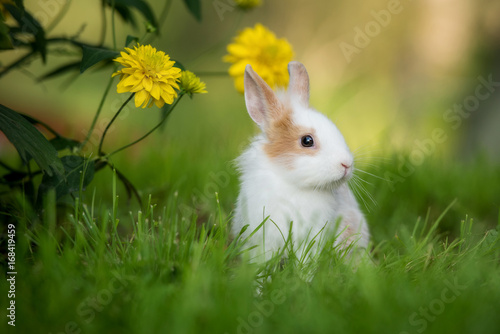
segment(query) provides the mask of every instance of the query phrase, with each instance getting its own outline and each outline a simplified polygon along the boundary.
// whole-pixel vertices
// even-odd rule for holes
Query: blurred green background
[[[169,120],[163,132],[156,133],[143,142],[113,157],[113,162],[123,170],[145,195],[179,191],[187,197],[193,192],[187,185],[206,185],[211,179],[209,171],[235,171],[230,164],[257,130],[246,113],[243,96],[236,91],[229,76],[216,74],[227,71],[229,65],[222,62],[226,46],[240,30],[260,22],[292,44],[296,59],[307,66],[311,81],[311,104],[334,120],[356,155],[374,157],[375,164],[381,164],[380,157],[403,151],[411,153],[422,149],[415,142],[428,143],[436,127],[442,129],[446,139],[434,145],[423,154],[425,160],[466,162],[485,154],[488,160],[499,161],[500,87],[494,87],[488,98],[480,100],[475,110],[453,122],[444,120],[449,109],[474,95],[481,78],[500,82],[500,2],[483,0],[403,1],[263,1],[262,6],[246,12],[227,5],[229,0],[202,1],[202,22],[197,22],[188,12],[183,1],[173,1],[167,20],[161,23],[160,34],[152,43],[201,77],[210,93],[182,101]],[[78,49],[51,47],[47,65],[37,59],[19,71],[12,71],[0,80],[0,101],[12,109],[29,114],[50,124],[67,136],[83,140],[111,72],[109,68],[65,75],[38,83],[37,78],[66,62],[79,59]],[[71,37],[77,35],[82,42],[98,43],[101,31],[100,1],[73,1],[66,15],[48,35]],[[140,136],[159,121],[159,109],[135,109],[130,105],[104,145],[112,150]],[[49,26],[61,8],[62,1],[28,1],[24,3],[45,27]],[[117,94],[113,87],[96,130],[101,130],[127,96]],[[127,35],[142,36],[144,32],[143,17],[134,12],[139,27],[135,29],[116,19],[118,46],[123,45]],[[7,51],[0,54],[2,65],[7,65],[22,55],[22,51]],[[13,152],[12,146],[2,137],[0,144],[0,153],[3,157]],[[229,187],[224,195],[227,203],[234,202],[236,187]],[[151,0],[150,4],[158,17],[165,2]],[[105,45],[112,46],[111,30],[107,29]],[[358,50],[346,56],[345,45]]]
[[[325,332],[335,328],[342,332],[423,332],[408,317],[439,299],[447,281],[469,285],[434,323],[430,320],[428,333],[498,333],[500,190],[500,61],[500,0],[343,1],[265,0],[260,7],[245,12],[231,6],[229,0],[203,0],[201,24],[191,16],[182,0],[173,0],[169,14],[153,44],[206,81],[208,93],[184,98],[168,120],[165,128],[136,145],[111,157],[113,164],[136,185],[145,204],[141,208],[135,200],[127,202],[123,186],[118,182],[119,199],[113,198],[113,174],[108,169],[98,172],[81,199],[67,199],[65,210],[57,210],[49,200],[37,219],[23,211],[16,225],[18,238],[18,325],[26,331],[59,333],[75,320],[85,333],[221,332],[236,330],[240,317],[247,319],[263,300],[282,288],[289,298],[267,318],[257,332]],[[222,62],[226,46],[238,32],[259,22],[293,44],[295,59],[305,64],[311,79],[311,105],[328,115],[339,127],[357,158],[356,165],[370,174],[360,172],[369,195],[358,196],[373,237],[373,254],[377,265],[354,270],[328,251],[315,281],[302,282],[299,289],[291,288],[285,275],[296,266],[293,261],[260,269],[244,260],[226,256],[229,242],[223,223],[229,221],[238,190],[238,178],[233,163],[257,129],[246,113],[243,96],[234,89],[232,78],[225,74],[230,65]],[[81,59],[80,49],[51,45],[47,65],[38,58],[0,79],[0,103],[46,122],[67,137],[84,139],[111,73],[111,67],[71,73],[40,82],[36,80],[60,65]],[[63,0],[25,0],[25,5],[48,30],[48,37],[78,37],[79,41],[96,44],[101,40],[100,0],[72,1],[65,16],[53,30],[48,29],[62,7]],[[128,105],[103,145],[106,153],[136,139],[160,121],[159,108],[141,109]],[[96,313],[96,320],[87,322],[79,307],[104,291],[117,273],[129,279],[129,285]],[[117,94],[113,85],[86,154],[96,154],[98,135],[129,94]],[[116,19],[118,48],[122,47],[128,34],[141,37],[144,33],[143,17],[135,11],[137,30]],[[14,148],[0,133],[0,159],[19,168]],[[24,55],[23,51],[2,51],[0,57],[2,68]],[[166,1],[149,1],[158,16]],[[113,47],[111,29],[106,30],[105,46]],[[7,280],[0,279],[0,290],[7,291]],[[471,112],[460,111],[460,105],[469,103]],[[63,226],[77,237],[63,234]],[[189,215],[192,208],[198,216],[196,220]],[[25,200],[18,192],[11,198]],[[106,10],[108,26],[112,11]],[[16,221],[18,216],[2,215]],[[215,191],[222,204],[218,208]]]

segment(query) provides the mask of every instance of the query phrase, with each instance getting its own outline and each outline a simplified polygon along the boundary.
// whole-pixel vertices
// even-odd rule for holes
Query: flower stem
[[[30,52],[20,58],[9,65],[3,68],[3,69],[0,73],[0,78],[9,72],[13,69],[20,66],[26,61],[30,58],[36,55],[36,52],[34,51],[30,51]]]
[[[106,134],[110,127],[116,119],[128,102],[134,97],[135,93],[132,93],[128,99],[124,102],[115,114],[111,120],[106,127],[101,138],[98,149],[98,155],[99,157],[103,155],[102,151],[102,147],[104,140]]]
[[[112,85],[113,79],[114,78],[110,78],[109,80],[106,88],[100,102],[96,113],[94,117],[87,135],[83,142],[80,145],[79,150],[83,149],[84,147],[90,139],[96,124],[99,116],[101,112],[105,101]]]
[[[158,34],[161,32],[162,27],[167,20],[166,19],[170,11],[170,9],[172,4],[172,0],[166,0],[163,8],[160,15],[157,20],[158,24],[157,30]],[[152,40],[156,37],[157,37],[157,34],[153,35],[151,35],[148,39],[147,38],[143,44],[150,44]]]
[[[31,58],[40,55],[37,51],[32,50],[12,63],[2,68],[0,72],[0,78],[8,73],[15,68],[20,67]],[[101,47],[101,45],[90,44],[79,42],[73,39],[64,37],[57,37],[53,38],[49,38],[45,40],[46,45],[57,43],[68,43],[74,46],[81,47],[85,46],[94,47]],[[20,44],[21,47],[29,47],[29,44]]]
[[[69,8],[71,3],[71,0],[67,0],[60,11],[58,12],[56,17],[55,18],[45,30],[46,35],[47,34],[55,28],[60,22],[63,19]]]
[[[185,94],[181,93],[174,103],[172,105],[168,112],[156,126],[151,129],[151,130],[141,137],[133,142],[122,147],[106,155],[106,158],[119,152],[131,146],[136,144],[141,141],[147,137],[161,126],[166,120],[178,103]]]
[[[159,19],[160,25],[167,21],[166,19],[168,15],[172,4],[172,0],[167,0],[165,3],[165,4],[159,17]],[[160,29],[160,27],[157,28]]]
[[[106,7],[104,2],[102,2],[101,11],[101,29],[99,41],[98,45],[101,46],[104,44],[107,30],[107,22],[106,11]]]
[[[116,36],[115,21],[115,0],[113,0],[111,1],[112,5],[112,14],[111,18],[112,24],[112,30],[113,46],[113,50],[117,50]]]

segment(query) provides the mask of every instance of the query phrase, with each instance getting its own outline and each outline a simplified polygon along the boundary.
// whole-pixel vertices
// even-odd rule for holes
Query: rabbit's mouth
[[[344,173],[342,177],[341,176],[341,180],[347,181],[352,177],[353,173],[353,169],[351,168],[346,168],[344,171]]]
[[[314,186],[314,190],[323,191],[332,191],[337,189],[343,185],[348,182],[352,175],[352,173],[347,172],[349,173],[344,173],[344,175],[339,178],[320,184],[318,184]]]
[[[348,182],[351,179],[352,175],[352,171],[348,170],[347,169],[344,173],[344,175],[337,181],[334,182],[337,184],[337,187],[343,184]]]

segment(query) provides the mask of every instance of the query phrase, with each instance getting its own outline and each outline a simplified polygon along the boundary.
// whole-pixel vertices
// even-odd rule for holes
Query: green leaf
[[[43,62],[46,63],[46,56],[47,52],[46,43],[45,32],[43,28],[39,22],[28,12],[13,5],[5,4],[4,6],[12,16],[17,22],[19,26],[22,33],[27,33],[31,34],[35,37],[35,41],[31,44],[33,49],[41,54]]]
[[[128,7],[133,7],[139,11],[144,17],[149,22],[156,27],[158,26],[157,21],[152,10],[148,3],[142,0],[115,0],[115,9],[122,14],[119,9],[124,7],[128,9]],[[111,1],[107,0],[107,4],[111,6]],[[128,20],[132,21],[131,19]]]
[[[80,142],[79,142],[75,140],[63,137],[56,137],[49,141],[57,151],[60,151],[66,149],[72,150],[74,148],[80,145]]]
[[[83,55],[82,56],[82,60],[80,66],[80,72],[82,73],[89,68],[94,65],[101,61],[117,57],[119,54],[119,52],[107,49],[90,47],[86,46],[82,46]]]
[[[5,174],[0,177],[0,183],[3,184],[12,186],[13,185],[21,183],[24,178],[28,176],[28,173],[17,171],[12,171],[12,172]]]
[[[15,5],[23,12],[25,11],[24,4],[24,2],[23,4],[24,0],[14,0]]]
[[[127,194],[127,200],[128,198],[129,202],[133,195],[135,196],[141,206],[142,206],[142,202],[139,193],[135,187],[125,176],[125,175],[120,172],[110,165],[110,167],[114,169],[116,173],[117,176],[122,183],[125,187]]]
[[[57,137],[61,137],[61,135],[51,127],[47,124],[37,119],[36,119],[31,116],[25,114],[19,113],[19,115],[20,115],[26,119],[29,122],[34,125],[40,125],[43,127],[55,136]]]
[[[170,59],[173,61],[175,61],[175,64],[173,66],[178,68],[182,70],[183,71],[185,71],[186,70],[182,63],[181,63],[178,61],[174,59]]]
[[[53,176],[44,175],[39,188],[39,195],[46,193],[50,189],[56,189],[56,197],[59,198],[70,193],[76,192],[80,190],[81,186],[83,191],[91,182],[94,176],[95,168],[95,164],[93,160],[86,159],[82,157],[73,155],[69,155],[61,158],[62,163],[65,171],[65,176],[57,175],[51,175]]]
[[[184,2],[186,5],[191,14],[193,15],[198,22],[200,22],[202,18],[201,13],[201,4],[200,0],[184,0]]]
[[[0,104],[0,129],[15,147],[24,163],[28,163],[32,157],[40,168],[50,176],[57,174],[61,175],[65,172],[62,163],[58,156],[57,152],[47,139],[28,121],[18,113]]]
[[[129,46],[130,43],[134,41],[137,43],[139,40],[139,38],[135,36],[129,35],[127,35],[125,45],[125,47]]]
[[[116,5],[115,3],[115,9],[116,13],[118,13],[125,22],[130,23],[133,28],[137,28],[137,23],[136,23],[131,11],[128,7],[121,5]],[[110,8],[112,6],[109,4]],[[110,3],[108,0],[107,3]]]
[[[62,65],[38,78],[37,81],[39,82],[65,74],[67,72],[71,71],[80,70],[79,69],[81,65],[81,61],[75,61],[77,62],[73,62],[66,64]]]
[[[5,24],[5,20],[1,11],[0,12],[0,50],[2,50],[13,49],[13,45],[9,34],[9,27]]]

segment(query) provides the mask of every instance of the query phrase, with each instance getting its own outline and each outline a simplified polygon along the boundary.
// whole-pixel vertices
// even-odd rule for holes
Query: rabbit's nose
[[[342,162],[341,165],[344,169],[343,177],[344,176],[346,176],[349,172],[352,165],[353,164],[350,164],[346,162]]]
[[[347,170],[351,167],[351,164],[344,162],[342,162],[341,165],[343,167]]]

